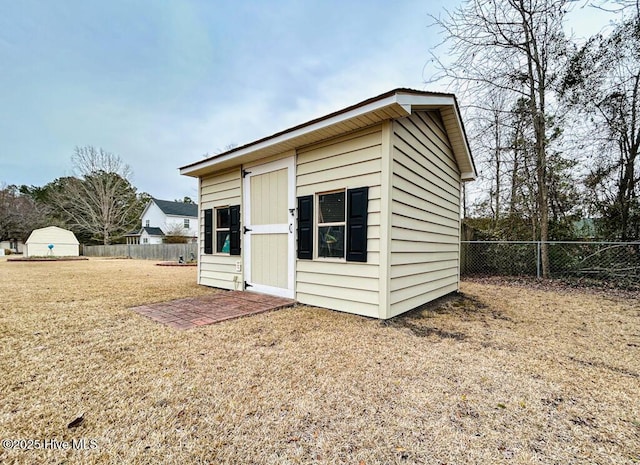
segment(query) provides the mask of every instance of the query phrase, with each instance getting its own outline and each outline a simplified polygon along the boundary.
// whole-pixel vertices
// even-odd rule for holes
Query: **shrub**
[[[189,238],[185,236],[181,235],[166,235],[164,238],[164,243],[173,244],[184,244],[188,243]]]

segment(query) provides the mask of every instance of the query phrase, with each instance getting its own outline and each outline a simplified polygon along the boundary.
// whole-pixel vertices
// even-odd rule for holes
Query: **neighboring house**
[[[37,256],[79,256],[79,243],[73,232],[65,229],[54,226],[50,226],[44,228],[36,229],[31,233],[25,244],[24,253],[24,257]]]
[[[21,240],[13,239],[8,240],[4,240],[0,241],[0,250],[9,249],[12,253],[16,253],[18,254],[23,253],[24,248],[24,244]]]
[[[139,236],[138,240],[140,244],[159,244],[163,243],[165,235],[161,228],[155,227],[144,227],[138,232]]]
[[[141,229],[129,233],[125,235],[128,244],[158,244],[162,243],[166,235],[180,233],[180,235],[186,236],[190,241],[196,241],[198,232],[198,205],[192,204],[169,201],[152,198],[145,208],[141,216]]]
[[[199,202],[202,221],[198,267],[198,284],[222,288],[248,290],[295,298],[298,302],[383,319],[390,318],[459,289],[460,213],[462,182],[475,179],[476,172],[454,95],[403,89],[396,89],[336,112],[181,168],[181,174],[199,178]]]

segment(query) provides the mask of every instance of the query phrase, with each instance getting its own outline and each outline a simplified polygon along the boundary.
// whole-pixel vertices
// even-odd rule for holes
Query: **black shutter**
[[[229,207],[230,217],[230,255],[240,255],[241,250],[240,245],[240,239],[241,235],[240,230],[240,205]]]
[[[301,197],[297,198],[298,204],[298,226],[297,230],[298,238],[298,250],[297,255],[298,259],[313,259],[313,253],[313,195]]]
[[[346,257],[346,261],[367,262],[367,220],[368,198],[368,187],[352,189],[347,190],[347,213],[346,226],[347,232]]]
[[[213,209],[205,209],[204,212],[204,254],[213,254]]]

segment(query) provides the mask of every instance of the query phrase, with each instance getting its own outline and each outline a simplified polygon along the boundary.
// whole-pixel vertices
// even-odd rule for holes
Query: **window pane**
[[[222,209],[217,209],[216,212],[216,228],[229,228],[230,223],[229,219],[229,210],[228,208],[224,208]]]
[[[229,231],[217,231],[216,236],[216,253],[229,253],[230,251]]]
[[[318,257],[333,257],[344,258],[344,244],[345,226],[329,226],[327,227],[319,227],[318,230],[319,235],[318,242]]]
[[[345,191],[339,192],[319,195],[319,215],[318,222],[321,223],[345,222]]]

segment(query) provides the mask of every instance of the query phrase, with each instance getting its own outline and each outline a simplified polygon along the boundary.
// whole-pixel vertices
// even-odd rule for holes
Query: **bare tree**
[[[505,148],[505,139],[507,131],[506,123],[509,116],[507,105],[503,95],[497,93],[489,96],[481,111],[468,112],[468,128],[474,136],[474,155],[476,162],[480,168],[480,182],[485,184],[489,198],[486,204],[490,213],[492,221],[492,227],[496,228],[503,212],[503,190],[505,183],[505,172],[504,159],[506,155]]]
[[[606,234],[624,239],[640,237],[640,10],[640,1],[620,1],[610,7],[622,14],[609,36],[596,35],[573,54],[563,80],[564,96],[590,125],[592,145],[597,147],[598,154],[585,183],[591,194],[593,208],[604,220],[602,228]]]
[[[549,144],[553,137],[554,128],[550,124],[552,113],[551,104],[558,68],[566,49],[562,23],[570,0],[468,0],[462,7],[446,13],[445,18],[434,18],[436,24],[445,31],[445,45],[449,45],[447,56],[452,58],[452,64],[447,64],[435,57],[440,73],[434,79],[447,78],[452,80],[465,99],[471,99],[476,102],[486,102],[491,95],[502,93],[514,101],[521,99],[526,103],[526,110],[533,129],[537,210],[539,238],[542,242],[542,270],[544,278],[549,276],[549,260],[548,256],[549,222],[548,162],[550,153]]]
[[[185,230],[180,224],[175,224],[168,229],[165,234],[164,241],[166,243],[177,243],[184,244],[189,242],[189,237],[185,235]]]
[[[15,195],[12,189],[11,189],[5,183],[0,186],[0,240],[9,239],[12,234],[15,227],[16,219],[14,209],[15,199]]]
[[[63,189],[55,194],[55,200],[72,228],[90,234],[92,238],[106,244],[110,244],[113,238],[122,235],[137,222],[141,204],[130,181],[131,169],[117,155],[89,146],[76,147],[72,159],[75,177],[68,180]]]
[[[8,185],[2,184],[0,187],[0,240],[20,240],[25,241],[33,229],[44,226],[47,221],[39,207],[33,199],[28,195],[21,193],[18,187],[14,185]]]

